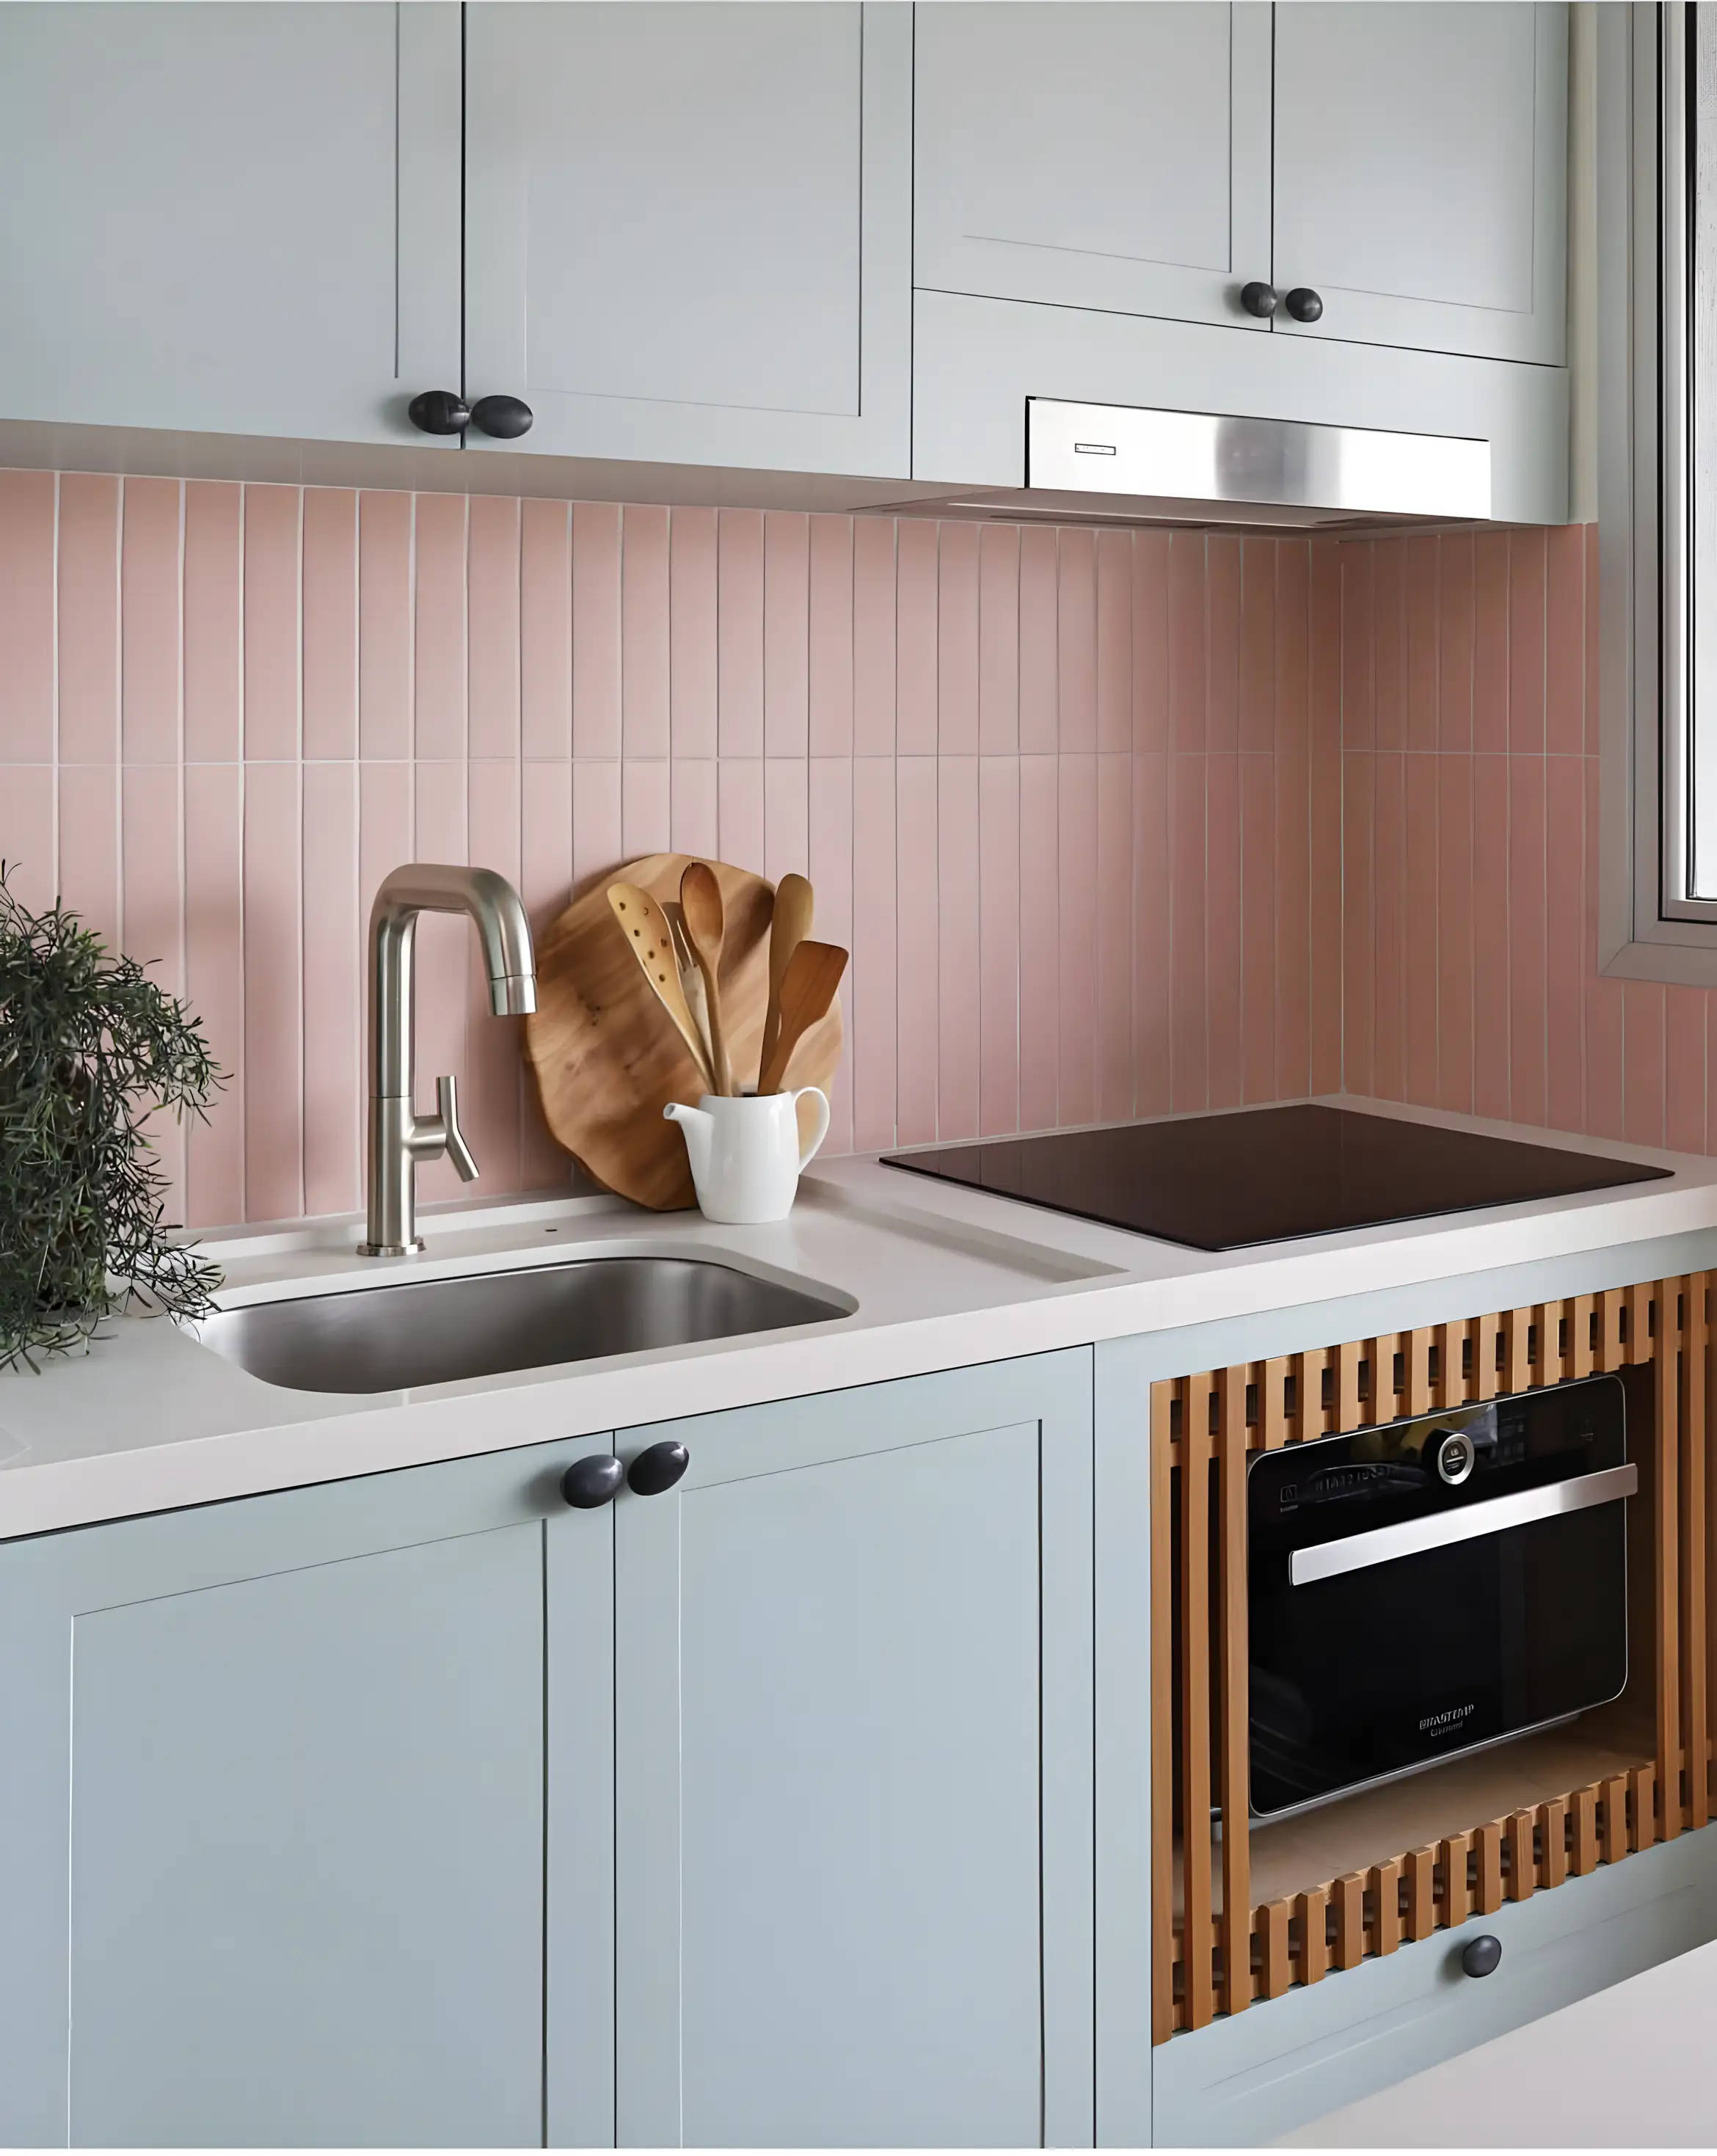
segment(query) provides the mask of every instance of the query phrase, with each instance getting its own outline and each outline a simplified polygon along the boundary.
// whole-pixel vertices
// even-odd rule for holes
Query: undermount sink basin
[[[210,1316],[198,1327],[203,1342],[266,1383],[299,1389],[345,1393],[381,1393],[802,1325],[845,1317],[850,1310],[821,1296],[709,1260],[626,1256],[578,1260],[464,1277],[402,1282],[249,1306]]]

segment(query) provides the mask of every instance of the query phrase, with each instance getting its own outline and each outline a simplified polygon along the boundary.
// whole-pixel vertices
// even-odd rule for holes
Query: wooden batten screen
[[[1709,1733],[1717,1719],[1717,1662],[1706,1635],[1710,1406],[1717,1403],[1709,1273],[1699,1273],[1195,1374],[1151,1386],[1151,1482],[1153,2041],[1248,2006],[1580,1875],[1708,1820],[1713,1804]],[[1654,1430],[1630,1435],[1633,1458],[1649,1448],[1654,1562],[1655,1757],[1625,1772],[1268,1903],[1253,1904],[1249,1882],[1246,1466],[1248,1453],[1640,1364],[1653,1366]],[[1176,1798],[1186,1831],[1176,1895]]]

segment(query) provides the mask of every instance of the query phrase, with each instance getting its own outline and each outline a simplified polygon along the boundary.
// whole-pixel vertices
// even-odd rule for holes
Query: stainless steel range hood
[[[1218,524],[1288,531],[1491,517],[1491,446],[1487,440],[1351,428],[1294,421],[1027,398],[1027,487],[962,490],[935,506],[938,514],[1003,519],[1042,517],[1060,522]]]

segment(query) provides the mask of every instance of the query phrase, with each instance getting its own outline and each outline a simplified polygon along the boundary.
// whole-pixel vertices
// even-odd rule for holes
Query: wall
[[[197,1225],[348,1209],[359,1202],[363,920],[380,875],[408,857],[481,860],[516,877],[539,922],[588,874],[669,844],[816,880],[821,932],[853,950],[833,1144],[864,1147],[1296,1096],[1337,1086],[1340,1056],[1340,552],[1330,542],[648,508],[19,472],[0,475],[0,849],[32,904],[58,892],[191,1001],[233,1081],[208,1124],[161,1140],[182,1215]],[[489,1018],[464,924],[427,920],[420,942],[419,1076],[459,1071],[487,1190],[545,1187],[565,1178],[517,1060],[517,1024]],[[427,1195],[458,1188],[440,1163],[423,1175]]]

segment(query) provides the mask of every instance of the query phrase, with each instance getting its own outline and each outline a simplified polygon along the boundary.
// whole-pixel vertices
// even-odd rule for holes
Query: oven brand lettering
[[[1417,1726],[1419,1732],[1427,1732],[1439,1731],[1470,1716],[1474,1711],[1475,1702],[1458,1706],[1421,1718]]]

